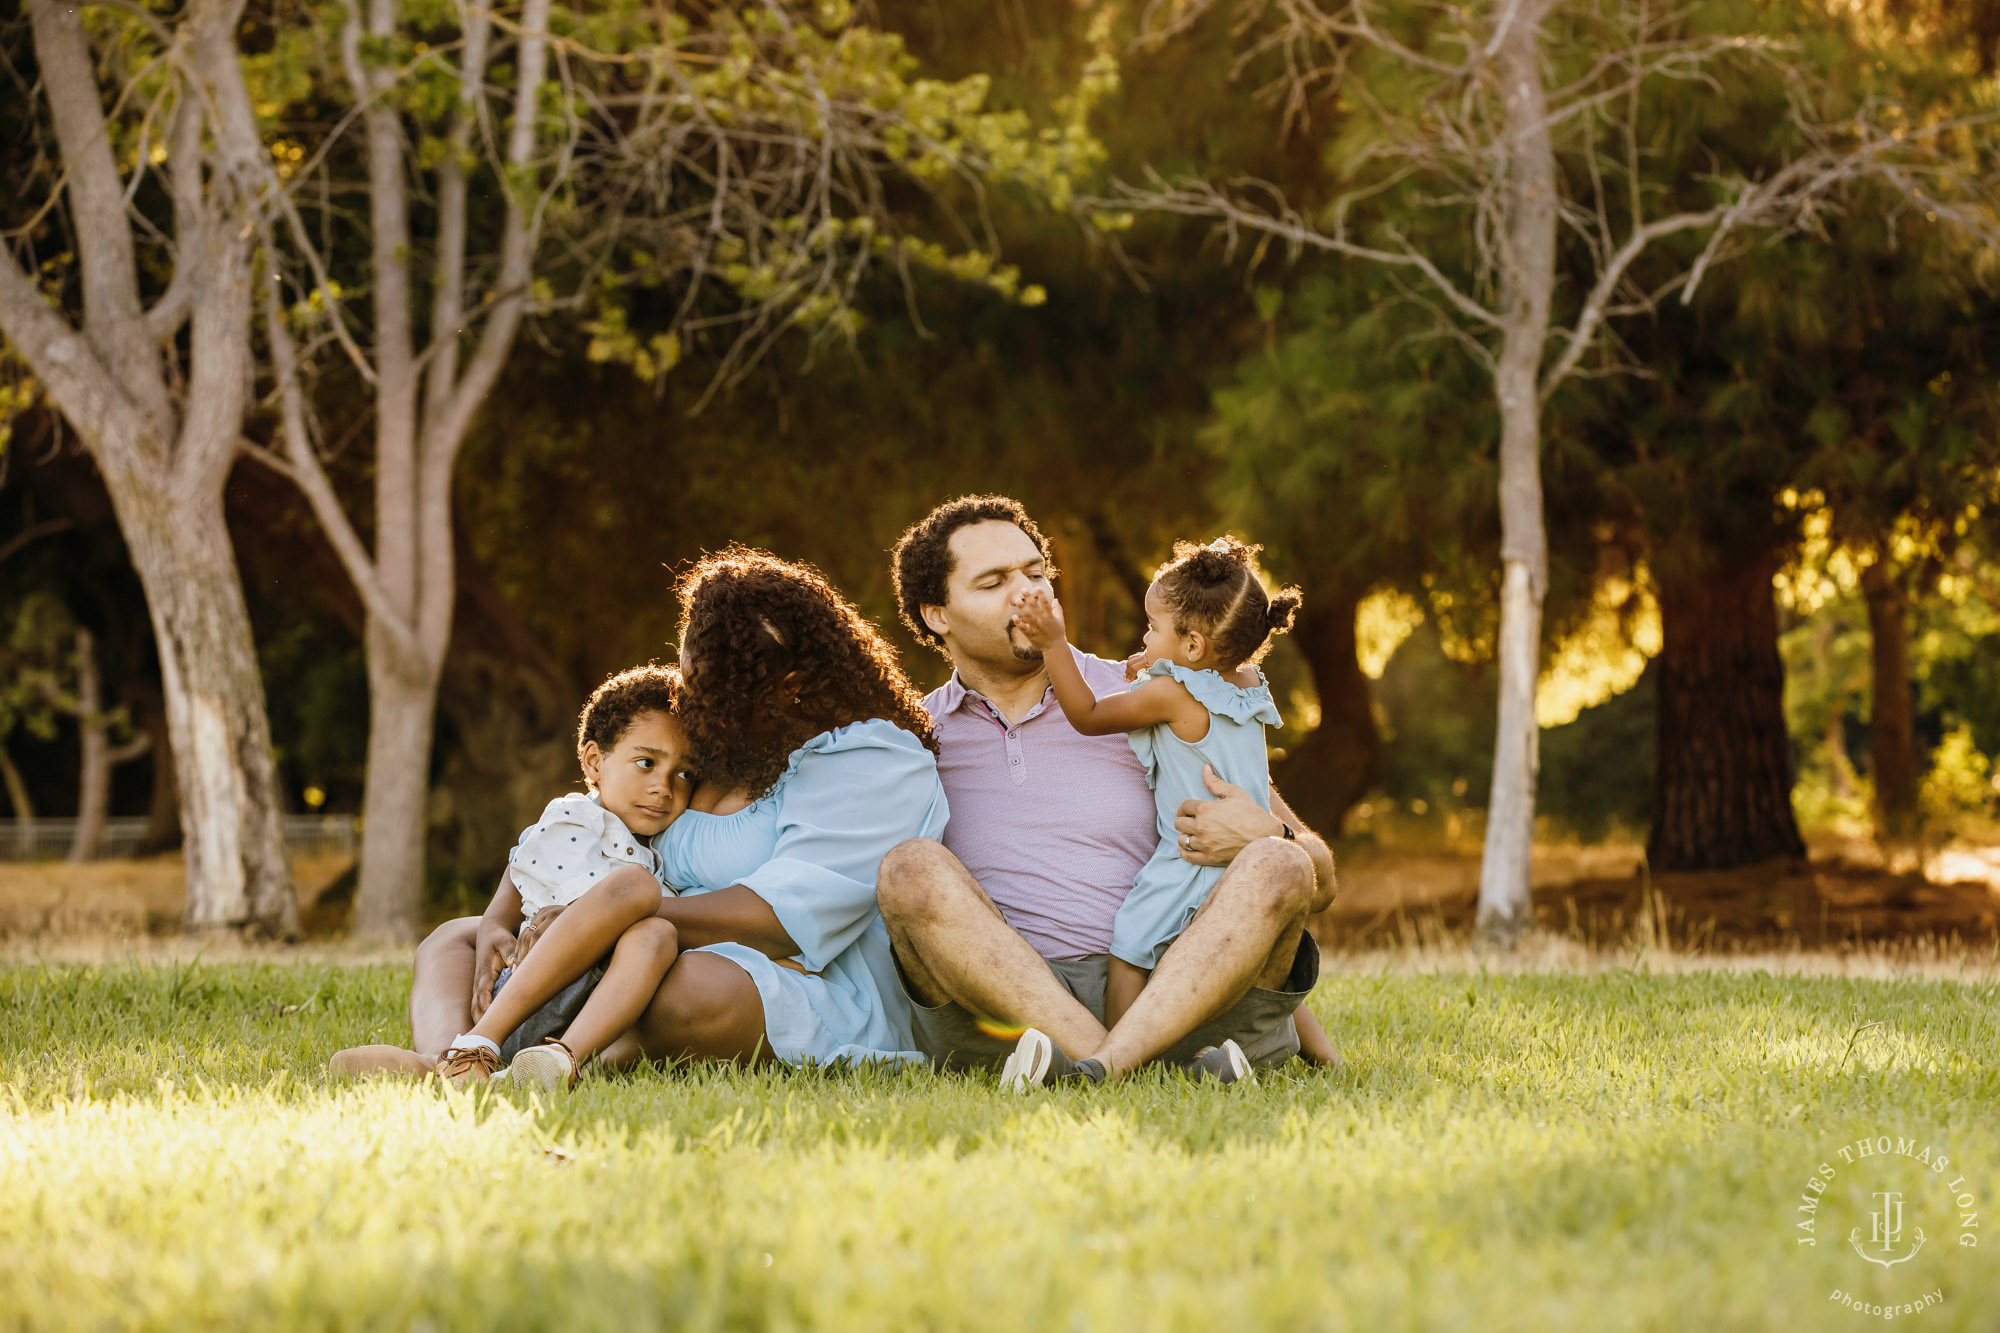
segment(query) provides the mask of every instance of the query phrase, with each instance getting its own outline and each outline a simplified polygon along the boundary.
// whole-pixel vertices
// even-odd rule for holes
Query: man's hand
[[[470,1006],[471,1018],[477,1023],[493,999],[494,987],[500,972],[507,966],[516,943],[514,935],[503,927],[482,922],[476,941],[474,976]]]
[[[1033,587],[1022,594],[1013,622],[1030,644],[1046,653],[1066,644],[1066,626],[1061,607],[1051,591],[1044,587]]]
[[[1283,824],[1277,817],[1256,803],[1244,789],[1220,780],[1211,766],[1204,765],[1204,782],[1217,799],[1213,801],[1184,801],[1178,809],[1175,826],[1179,834],[1179,849],[1182,859],[1192,864],[1227,867],[1249,842],[1263,837],[1282,836]]]

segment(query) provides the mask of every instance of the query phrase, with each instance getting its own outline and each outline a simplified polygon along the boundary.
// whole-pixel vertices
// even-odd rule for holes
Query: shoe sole
[[[510,1081],[517,1087],[531,1088],[550,1093],[567,1091],[571,1085],[570,1070],[559,1051],[552,1047],[531,1047],[517,1055],[509,1067],[512,1072]]]
[[[1004,1064],[1000,1080],[1002,1088],[1008,1091],[1019,1093],[1041,1086],[1053,1061],[1053,1042],[1038,1030],[1030,1028],[1024,1032]]]
[[[1257,1080],[1254,1069],[1239,1045],[1234,1039],[1226,1039],[1220,1049],[1228,1056],[1232,1075],[1229,1082],[1254,1084]]]

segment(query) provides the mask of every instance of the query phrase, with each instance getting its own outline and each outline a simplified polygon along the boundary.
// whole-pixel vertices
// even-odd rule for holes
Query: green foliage
[[[237,1326],[506,1328],[1213,1328],[1334,1328],[1643,1330],[1825,1328],[1827,1291],[1947,1290],[1935,1328],[1971,1331],[2000,1299],[2000,1269],[1942,1242],[1878,1279],[1839,1242],[1795,1246],[1799,1185],[1844,1142],[1888,1131],[1946,1146],[1983,1205],[1999,1183],[2000,1135],[1982,1112],[2000,1093],[1990,985],[1612,969],[1584,976],[1331,972],[1313,1002],[1350,1064],[1342,1076],[1284,1070],[1231,1090],[1142,1075],[1114,1089],[1019,1099],[982,1076],[708,1071],[593,1077],[563,1100],[454,1095],[403,1084],[330,1085],[323,1062],[339,1045],[400,1038],[405,968],[194,962],[0,971],[0,1189],[0,1298],[15,1321],[34,1328]]]

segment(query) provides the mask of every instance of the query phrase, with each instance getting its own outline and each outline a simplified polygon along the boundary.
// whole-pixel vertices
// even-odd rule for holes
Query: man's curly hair
[[[898,662],[895,650],[815,568],[734,544],[699,561],[680,578],[682,689],[679,716],[700,763],[703,780],[761,796],[778,781],[793,750],[822,732],[867,719],[884,719],[914,734],[935,753],[931,719]],[[786,707],[778,696],[787,674],[794,674],[798,697]]]
[[[905,531],[893,550],[893,569],[901,620],[917,639],[943,651],[943,641],[922,619],[921,608],[925,605],[945,605],[954,560],[948,543],[958,529],[980,522],[997,520],[1014,524],[1036,545],[1053,578],[1054,572],[1049,543],[1019,502],[1001,495],[969,495],[941,504]]]
[[[585,744],[594,741],[601,752],[609,753],[641,714],[652,711],[676,715],[681,695],[681,676],[677,668],[650,663],[613,674],[593,690],[580,715],[577,736],[577,753],[581,766]]]

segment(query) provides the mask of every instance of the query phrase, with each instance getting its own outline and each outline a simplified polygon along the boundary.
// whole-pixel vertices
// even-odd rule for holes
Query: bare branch
[[[264,323],[280,400],[280,431],[284,446],[283,459],[247,441],[241,443],[243,452],[288,476],[302,491],[373,621],[407,663],[421,661],[410,626],[383,586],[374,562],[347,515],[311,441],[295,346],[286,321],[275,282],[267,286],[263,303]],[[271,245],[267,230],[264,245]]]

